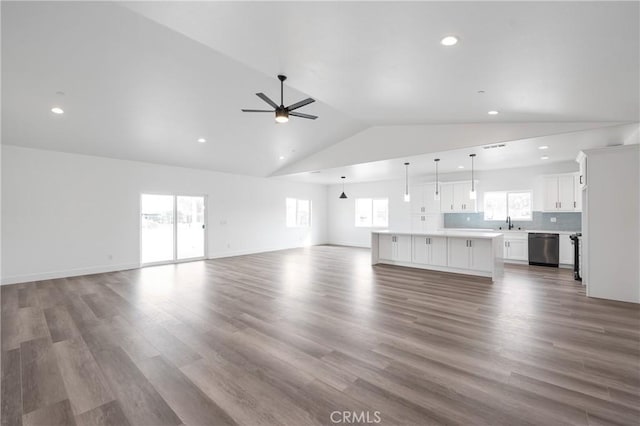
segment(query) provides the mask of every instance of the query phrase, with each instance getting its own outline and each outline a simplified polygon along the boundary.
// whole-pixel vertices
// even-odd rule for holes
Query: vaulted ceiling
[[[559,134],[576,134],[640,120],[640,31],[638,2],[170,2],[2,2],[2,143],[262,176],[291,174],[425,154],[507,140],[516,141]],[[285,104],[310,96],[318,100],[304,111],[321,116],[317,121],[293,120],[282,126],[265,114],[242,114],[240,108],[263,108],[256,91],[278,98],[278,73],[288,74]],[[454,47],[440,46],[439,39],[452,33],[461,41]],[[49,110],[53,104],[64,105],[65,115],[53,116]],[[500,114],[489,117],[488,110],[498,110]],[[195,142],[202,136],[208,143]]]

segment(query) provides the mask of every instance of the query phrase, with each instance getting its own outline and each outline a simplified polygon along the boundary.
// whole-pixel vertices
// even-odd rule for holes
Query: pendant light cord
[[[405,194],[409,194],[408,187],[408,169],[409,163],[404,163],[405,165],[406,174],[405,185]]]
[[[474,160],[475,154],[470,154],[471,159],[472,163],[472,192],[475,192],[474,175]]]
[[[439,193],[439,180],[438,169],[438,165],[440,160],[439,159],[435,159],[436,167],[436,195],[440,194]]]

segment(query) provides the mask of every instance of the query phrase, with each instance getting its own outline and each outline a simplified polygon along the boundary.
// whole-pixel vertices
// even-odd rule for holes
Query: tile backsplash
[[[543,212],[533,212],[533,221],[513,221],[514,229],[518,229],[520,227],[524,230],[574,231],[581,231],[581,218],[582,214],[579,212],[557,212],[553,213]],[[505,230],[506,222],[502,221],[484,221],[484,212],[476,213],[444,213],[444,224],[445,228],[482,228],[497,229],[500,227]],[[552,218],[555,218],[556,222],[552,222]]]

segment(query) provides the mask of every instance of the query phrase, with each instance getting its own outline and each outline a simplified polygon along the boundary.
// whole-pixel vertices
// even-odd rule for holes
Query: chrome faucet
[[[507,222],[508,224],[508,228],[509,230],[513,229],[514,225],[512,224],[510,216],[507,216],[506,224]]]

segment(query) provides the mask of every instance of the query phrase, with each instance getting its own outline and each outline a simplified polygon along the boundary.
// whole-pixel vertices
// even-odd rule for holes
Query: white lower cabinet
[[[456,238],[448,238],[448,266],[461,269],[468,269],[480,271],[492,271],[494,260],[491,241],[484,239]]]
[[[379,258],[389,260],[407,262],[411,261],[411,235],[380,235],[379,240]]]
[[[447,237],[417,236],[413,236],[413,262],[421,264],[437,266],[447,266]]]
[[[452,235],[439,231],[422,233],[401,233],[395,234],[383,232],[372,232],[372,265],[383,263],[425,269],[494,278],[502,273],[503,269],[502,264],[503,257],[500,250],[503,242],[503,235],[498,233],[484,233],[480,234],[473,232],[467,234],[458,232]]]
[[[574,264],[574,251],[573,244],[568,234],[559,234],[559,264],[572,265]]]
[[[507,260],[524,261],[528,261],[528,233],[518,233],[516,234],[505,234],[504,245],[504,259]]]

